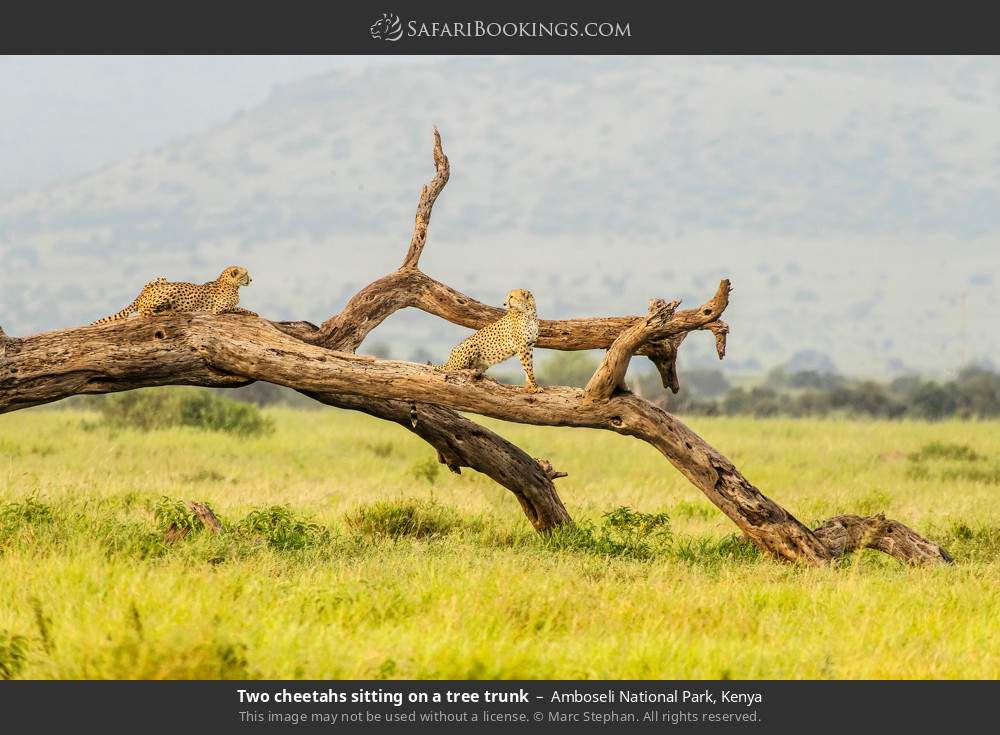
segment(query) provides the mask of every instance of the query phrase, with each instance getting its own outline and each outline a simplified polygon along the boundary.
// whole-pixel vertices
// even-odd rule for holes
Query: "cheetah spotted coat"
[[[535,300],[529,290],[517,289],[509,293],[504,305],[509,309],[501,318],[478,331],[463,341],[451,351],[449,360],[440,368],[447,371],[472,369],[480,372],[511,357],[516,354],[519,358],[526,375],[526,388],[533,392],[538,390],[533,370],[533,347],[538,337],[538,324]]]
[[[92,324],[102,324],[124,319],[137,311],[142,317],[171,312],[189,312],[204,311],[212,313],[235,313],[257,316],[256,313],[237,307],[240,286],[250,285],[251,279],[246,269],[239,266],[232,266],[225,269],[216,280],[201,285],[183,282],[172,282],[160,277],[148,283],[133,302],[117,313],[100,319]]]

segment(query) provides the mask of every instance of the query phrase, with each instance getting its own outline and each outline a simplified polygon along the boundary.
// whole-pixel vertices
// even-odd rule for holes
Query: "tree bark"
[[[887,520],[882,513],[872,516],[842,515],[829,519],[813,532],[836,556],[844,556],[863,548],[869,548],[884,552],[905,563],[916,565],[954,562],[951,555],[944,549],[924,538],[908,527],[896,521]]]
[[[341,311],[318,327],[305,321],[276,323],[245,315],[168,314],[46,333],[15,340],[0,332],[0,413],[80,394],[101,393],[170,384],[234,387],[257,379],[288,386],[326,404],[359,411],[402,425],[435,447],[440,461],[456,472],[464,465],[485,473],[514,493],[533,526],[541,532],[572,520],[555,491],[553,479],[566,475],[456,412],[465,411],[521,423],[599,428],[639,438],[655,447],[760,548],[778,559],[813,565],[823,564],[866,545],[911,564],[951,561],[946,551],[897,522],[841,516],[812,531],[745,479],[729,461],[674,416],[626,391],[622,380],[632,355],[646,355],[657,365],[665,386],[677,391],[676,354],[682,342],[691,331],[712,331],[720,359],[724,355],[729,328],[720,318],[729,303],[730,282],[723,279],[715,295],[699,308],[677,311],[678,301],[651,300],[648,315],[540,321],[538,346],[567,350],[605,348],[609,351],[585,390],[551,386],[535,394],[464,371],[449,373],[433,367],[353,354],[365,337],[387,317],[402,307],[415,307],[461,325],[478,329],[503,313],[430,278],[418,269],[433,205],[451,172],[435,129],[435,177],[421,190],[411,243],[400,269],[364,287]]]

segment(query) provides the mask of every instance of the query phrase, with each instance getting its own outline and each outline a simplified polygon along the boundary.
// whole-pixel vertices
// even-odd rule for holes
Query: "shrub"
[[[263,415],[256,405],[234,401],[216,396],[206,391],[200,391],[180,402],[180,421],[182,425],[246,436],[266,434],[274,430],[273,421]]]
[[[967,445],[937,442],[933,442],[923,446],[920,450],[909,455],[910,461],[937,460],[948,460],[973,462],[984,458]]]
[[[51,653],[55,647],[51,633],[52,619],[44,611],[41,601],[36,597],[31,597],[28,602],[32,609],[42,645],[44,649],[47,653]]]
[[[955,558],[964,561],[994,561],[1000,558],[1000,526],[980,525],[973,527],[963,522],[955,522],[944,533],[941,542],[953,554]]]
[[[101,523],[96,532],[109,558],[120,556],[127,558],[144,560],[158,558],[167,553],[168,547],[164,532],[153,532],[147,524],[132,522],[122,522],[110,518]]]
[[[714,517],[718,510],[715,507],[706,502],[682,500],[677,503],[674,507],[674,514],[686,518],[697,518],[706,519]]]
[[[205,389],[178,389],[156,388],[131,391],[107,396],[97,402],[97,409],[101,414],[105,425],[111,428],[129,428],[147,431],[177,426],[188,426],[205,430],[226,432],[243,436],[260,435],[272,432],[274,428],[273,421],[262,414],[257,406],[217,396]]]
[[[416,462],[411,467],[411,472],[416,479],[424,479],[433,484],[440,470],[440,464],[435,458],[429,458],[425,460]]]
[[[308,522],[295,516],[287,506],[272,506],[264,509],[253,510],[237,524],[236,531],[240,533],[260,536],[273,548],[281,551],[298,550],[325,542],[329,537],[329,531],[320,525]]]
[[[958,407],[958,402],[954,392],[933,382],[927,382],[912,395],[907,412],[910,416],[931,420],[938,420],[955,414]]]
[[[357,507],[345,516],[346,524],[355,531],[366,535],[399,538],[403,537],[424,538],[445,535],[458,525],[459,520],[455,512],[432,501],[406,500],[382,501]]]
[[[225,480],[226,476],[214,469],[207,469],[203,468],[194,473],[182,475],[182,479],[186,482],[192,483],[201,482],[221,482]]]
[[[15,458],[21,456],[22,450],[18,444],[5,438],[0,438],[0,456],[3,456]]]
[[[669,514],[665,513],[650,514],[634,511],[627,507],[623,506],[603,515],[604,526],[609,533],[618,537],[630,544],[635,545],[649,541],[655,544],[668,544],[672,536]]]
[[[322,405],[312,399],[290,388],[261,381],[257,381],[248,385],[236,388],[214,389],[212,393],[218,395],[223,395],[227,398],[237,401],[254,404],[259,407],[284,405],[290,407],[305,409],[317,409]]]
[[[599,365],[599,360],[592,352],[578,351],[558,352],[546,358],[540,366],[538,373],[539,381],[544,385],[557,385],[581,388],[585,386]]]
[[[673,412],[702,415],[813,416],[845,415],[890,419],[907,417],[928,420],[939,420],[951,417],[966,418],[990,418],[1000,416],[1000,374],[980,367],[962,369],[956,379],[940,383],[912,375],[899,377],[886,384],[868,380],[857,380],[834,374],[809,370],[791,373],[781,370],[771,371],[763,385],[751,388],[733,387],[718,398],[699,391],[698,382],[682,377],[681,391],[676,395],[664,394],[662,390],[643,391],[643,395],[658,396],[657,401]],[[656,381],[657,376],[648,374],[640,380],[641,387]],[[723,383],[716,381],[712,388],[719,389]]]
[[[974,467],[963,467],[947,468],[941,471],[940,478],[946,481],[964,481],[996,485],[1000,483],[1000,467],[983,468],[972,466]]]
[[[204,528],[204,524],[191,507],[183,501],[163,496],[154,507],[153,514],[161,531],[170,531],[184,535],[188,533],[196,533]],[[202,504],[211,510],[207,503]]]
[[[584,522],[559,526],[544,536],[542,543],[548,548],[554,550],[579,552],[611,557],[622,557],[644,560],[656,557],[668,549],[672,540],[669,516],[665,513],[650,514],[634,511],[627,507],[620,507],[603,515],[600,526]]]
[[[129,630],[116,644],[104,647],[89,663],[88,678],[167,680],[216,679],[233,680],[259,678],[261,673],[251,669],[247,656],[248,649],[246,644],[217,636],[206,636],[199,640],[179,645],[145,640],[140,631]]]
[[[145,431],[166,428],[178,424],[178,393],[168,390],[147,389],[109,395],[96,400],[96,406],[103,419],[103,424],[110,428],[132,428]]]

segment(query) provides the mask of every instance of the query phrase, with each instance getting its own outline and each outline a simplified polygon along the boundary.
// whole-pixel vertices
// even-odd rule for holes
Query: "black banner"
[[[527,2],[519,0],[491,4],[436,0],[351,3],[313,0],[278,4],[257,2],[223,3],[37,3],[7,4],[0,19],[0,48],[3,52],[174,53],[443,54],[641,54],[698,53],[990,53],[1000,50],[1000,40],[987,3],[963,9],[959,4],[877,3],[745,2],[733,0],[708,0],[696,3],[612,2]]]
[[[869,681],[865,682],[771,681],[754,682],[630,681],[398,681],[84,682],[5,682],[0,685],[0,708],[5,732],[59,732],[84,724],[104,733],[148,733],[192,731],[218,733],[292,730],[302,728],[354,731],[409,732],[518,732],[524,729],[560,732],[609,731],[643,733],[677,729],[702,732],[824,733],[829,732],[937,732],[949,728],[960,733],[990,721],[1000,688],[996,682]]]

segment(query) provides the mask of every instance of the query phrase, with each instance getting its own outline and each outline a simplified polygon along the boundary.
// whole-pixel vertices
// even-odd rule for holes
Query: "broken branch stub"
[[[185,500],[185,504],[202,526],[212,534],[216,534],[222,532],[222,524],[213,512],[210,507],[203,503]],[[191,529],[187,526],[180,526],[172,523],[165,533],[165,542],[173,543],[186,537]]]

